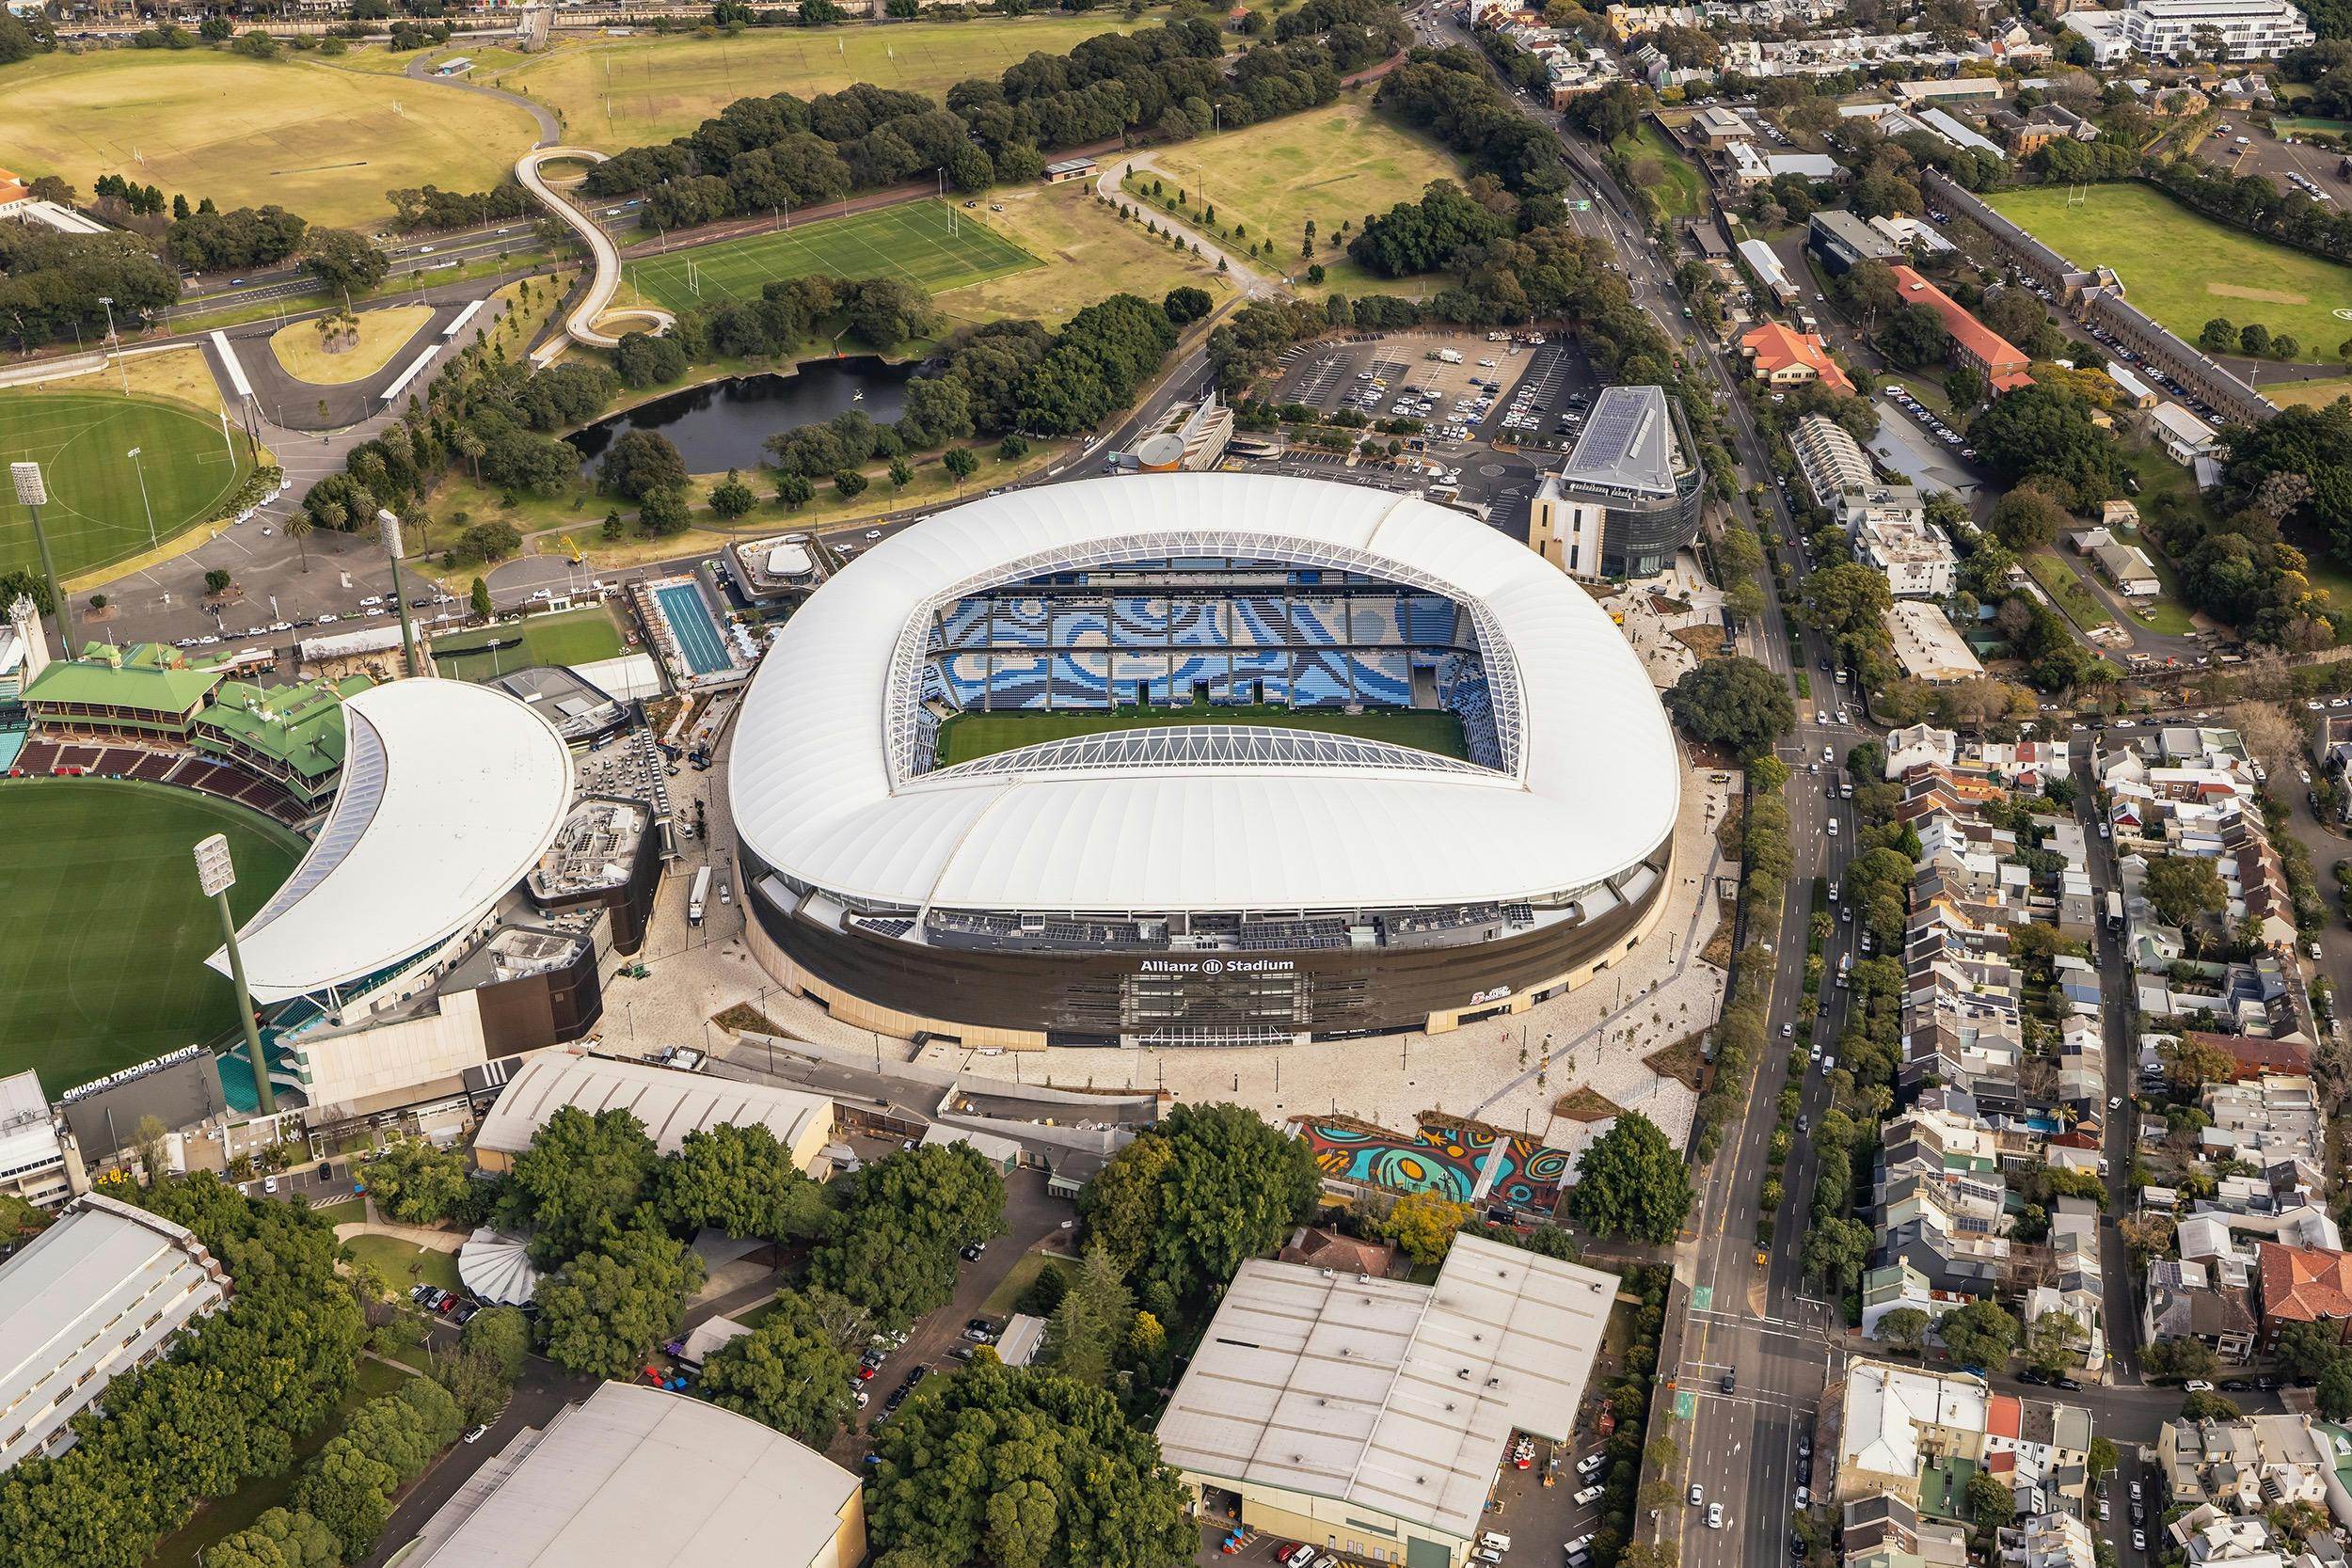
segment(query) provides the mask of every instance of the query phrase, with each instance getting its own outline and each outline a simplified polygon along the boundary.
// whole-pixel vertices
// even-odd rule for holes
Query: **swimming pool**
[[[723,637],[701,594],[692,582],[675,582],[655,587],[652,592],[677,642],[679,652],[694,674],[707,674],[730,669],[731,663]]]

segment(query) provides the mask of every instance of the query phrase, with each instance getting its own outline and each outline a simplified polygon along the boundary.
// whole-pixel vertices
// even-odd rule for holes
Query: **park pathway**
[[[1175,231],[1196,245],[1202,259],[1213,264],[1223,262],[1226,274],[1248,298],[1278,298],[1283,291],[1280,281],[1264,274],[1252,263],[1231,252],[1207,235],[1164,211],[1143,204],[1124,190],[1120,181],[1129,170],[1142,177],[1156,174],[1169,180],[1175,179],[1147,152],[1120,156],[1105,166],[1096,183],[1097,194],[1115,206],[1125,202],[1147,214],[1164,229]]]

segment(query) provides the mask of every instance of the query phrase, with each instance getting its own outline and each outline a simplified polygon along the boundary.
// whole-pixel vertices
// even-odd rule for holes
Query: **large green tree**
[[[1698,742],[1722,747],[1743,758],[1762,754],[1794,727],[1794,705],[1786,682],[1767,667],[1742,655],[1707,660],[1686,673],[1665,693],[1665,705],[1687,737]]]
[[[1579,1161],[1577,1180],[1569,1194],[1569,1213],[1581,1227],[1596,1235],[1624,1237],[1663,1246],[1673,1241],[1687,1219],[1693,1197],[1686,1164],[1655,1123],[1637,1111],[1620,1114],[1609,1130],[1586,1148]]]
[[[2047,478],[2054,492],[2074,510],[2090,512],[2120,492],[2122,466],[2114,436],[2092,422],[2090,406],[2070,391],[2036,384],[1999,396],[1969,423],[1966,438],[1981,459],[2011,483],[2038,476]]]
[[[1321,1185],[1319,1176],[1304,1142],[1288,1135],[1245,1106],[1219,1104],[1176,1106],[1157,1127],[1135,1139],[1080,1195],[1089,1244],[1100,1244],[1131,1278],[1163,1285],[1178,1301],[1200,1296],[1230,1280],[1244,1259],[1270,1253],[1292,1228],[1311,1212]]]
[[[2015,1317],[1994,1301],[1978,1299],[1939,1316],[1935,1333],[1957,1363],[1996,1372],[2003,1369],[2019,1339],[2020,1326]]]
[[[2145,887],[2146,895],[2168,925],[2185,927],[2201,915],[2218,915],[2227,906],[2227,889],[2211,858],[2178,855],[2162,855],[2147,861]]]
[[[466,1194],[469,1179],[465,1156],[419,1137],[399,1137],[377,1157],[360,1165],[360,1180],[378,1211],[404,1224],[435,1225],[453,1213]]]
[[[530,1325],[525,1314],[514,1307],[501,1307],[479,1310],[464,1326],[459,1337],[461,1348],[487,1355],[510,1380],[521,1374],[530,1347]]]
[[[967,1145],[929,1146],[896,1153],[834,1184],[844,1210],[828,1241],[811,1255],[811,1280],[864,1308],[882,1326],[898,1327],[946,1303],[952,1291],[957,1249],[1002,1233],[1003,1180],[995,1167]]]
[[[546,1355],[569,1370],[607,1378],[629,1378],[654,1350],[677,1333],[686,1299],[703,1281],[705,1271],[701,1257],[656,1228],[634,1227],[608,1240],[602,1246],[574,1258],[561,1272],[542,1281],[537,1295]]]
[[[644,1197],[660,1159],[643,1123],[627,1109],[615,1107],[593,1114],[569,1105],[558,1109],[534,1133],[530,1147],[515,1158],[507,1185],[505,1206],[513,1218],[536,1228],[531,1251],[543,1265],[558,1265],[615,1234]]]
[[[1915,1354],[1923,1349],[1931,1323],[1925,1310],[1912,1307],[1899,1307],[1889,1310],[1880,1319],[1879,1335],[1891,1345]]]
[[[1109,1379],[1118,1352],[1135,1319],[1132,1295],[1119,1268],[1105,1248],[1097,1243],[1088,1250],[1075,1277],[1050,1319],[1041,1360],[1058,1373],[1092,1386],[1103,1386]]]
[[[750,1417],[820,1450],[830,1442],[852,1406],[850,1391],[856,1365],[797,1291],[780,1291],[771,1314],[755,1329],[728,1342],[709,1357],[704,1368],[704,1392],[717,1404]]]
[[[794,1165],[790,1154],[765,1124],[728,1124],[687,1133],[676,1154],[661,1162],[655,1183],[655,1205],[664,1224],[679,1231],[713,1227],[732,1236],[778,1242],[814,1235],[823,1227],[827,1213],[822,1189]]]
[[[914,1548],[946,1564],[989,1563],[992,1568],[1176,1568],[1193,1560],[1198,1539],[1185,1513],[1186,1488],[1163,1463],[1153,1437],[1131,1423],[1109,1394],[1040,1368],[1010,1369],[984,1360],[954,1377],[931,1379],[873,1439],[878,1458],[866,1492],[868,1525],[875,1545],[888,1552]]]
[[[342,1561],[340,1543],[332,1530],[309,1514],[279,1507],[267,1510],[251,1525],[216,1542],[203,1553],[205,1568],[339,1568]]]

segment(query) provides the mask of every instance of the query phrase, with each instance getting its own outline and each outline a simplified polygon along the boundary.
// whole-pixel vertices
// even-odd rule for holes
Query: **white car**
[[[1701,1504],[1704,1500],[1702,1484],[1694,1482],[1690,1487],[1688,1493],[1688,1502],[1693,1506]]]
[[[1589,1504],[1600,1497],[1605,1490],[1603,1486],[1597,1484],[1582,1489],[1575,1494],[1574,1500],[1578,1505]]]
[[[2212,1392],[2215,1386],[2210,1381],[2199,1379],[2186,1382],[2184,1386],[2186,1392],[2193,1393]]]
[[[1723,1509],[1720,1503],[1708,1504],[1707,1519],[1708,1527],[1711,1529],[1720,1529],[1723,1525]]]

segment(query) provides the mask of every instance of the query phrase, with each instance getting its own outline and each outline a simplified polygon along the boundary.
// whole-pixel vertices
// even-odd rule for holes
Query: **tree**
[[[2190,1393],[2184,1402],[2181,1419],[2191,1423],[2203,1421],[2234,1422],[2243,1417],[2240,1408],[2232,1401],[2216,1393],[2201,1391]]]
[[[1314,1207],[1321,1177],[1303,1142],[1285,1135],[1247,1107],[1230,1104],[1181,1105],[1127,1147],[1080,1194],[1080,1211],[1089,1244],[1102,1244],[1129,1277],[1162,1284],[1180,1301],[1199,1296],[1230,1279],[1245,1259],[1268,1254]]]
[[[2080,1323],[2068,1311],[2054,1309],[2042,1312],[2028,1325],[2026,1341],[2026,1355],[2030,1366],[2052,1375],[2058,1375],[2075,1365],[2077,1353],[2088,1337]]]
[[[470,605],[475,615],[486,621],[492,618],[494,612],[492,597],[484,578],[477,577],[472,581],[469,593]]]
[[[2092,422],[2090,406],[2072,392],[2038,383],[2002,395],[1975,416],[1967,427],[1967,440],[1982,460],[2012,484],[2036,475],[2049,479],[2055,495],[2074,510],[2091,511],[2119,491],[2122,468],[2114,437]]]
[[[378,1210],[404,1224],[433,1225],[448,1217],[466,1193],[469,1181],[466,1159],[453,1149],[444,1148],[421,1138],[399,1137],[378,1156],[361,1164],[361,1176],[369,1196]]]
[[[977,1363],[956,1376],[930,1380],[872,1438],[877,1456],[866,1489],[866,1513],[875,1545],[886,1552],[918,1548],[942,1564],[983,1561],[1005,1568],[1169,1568],[1191,1560],[1198,1540],[1185,1513],[1185,1489],[1161,1459],[1155,1439],[1132,1425],[1109,1394],[1044,1370]]]
[[[2240,329],[2238,346],[2246,355],[2258,356],[2267,354],[2271,347],[2271,335],[2268,328],[2261,324],[2249,324]]]
[[[894,458],[889,461],[886,473],[895,493],[903,491],[906,484],[912,482],[914,475],[913,467],[902,458]]]
[[[1914,369],[1940,363],[1949,353],[1952,339],[1940,314],[1926,305],[1907,304],[1893,311],[1875,332],[1874,343],[1891,363],[1905,369]]]
[[[321,226],[310,229],[305,241],[302,266],[330,290],[345,291],[351,294],[361,294],[382,284],[389,270],[389,257],[362,235],[350,230]]]
[[[869,482],[865,474],[854,468],[844,468],[835,472],[833,477],[835,489],[843,499],[853,499],[868,487]]]
[[[2016,1505],[2015,1495],[2010,1487],[1983,1469],[1972,1474],[1966,1490],[1970,1514],[1979,1528],[2008,1525],[2014,1515]]]
[[[460,1331],[460,1348],[485,1355],[510,1380],[519,1376],[524,1368],[530,1343],[531,1332],[528,1319],[519,1309],[510,1307],[497,1307],[477,1311]]]
[[[765,1123],[728,1124],[687,1133],[676,1155],[660,1162],[654,1183],[654,1204],[662,1223],[680,1233],[710,1226],[733,1237],[781,1242],[816,1235],[822,1229],[827,1212],[821,1188],[794,1164],[790,1155]]]
[[[1893,1345],[1914,1354],[1922,1353],[1931,1324],[1930,1317],[1924,1310],[1909,1307],[1899,1307],[1888,1311],[1880,1319],[1879,1335]]]
[[[1042,1361],[1057,1373],[1091,1386],[1103,1386],[1109,1379],[1115,1357],[1134,1322],[1133,1299],[1119,1269],[1104,1248],[1098,1244],[1089,1248],[1074,1279],[1057,1307],[1046,1331]]]
[[[2211,859],[2192,856],[2162,855],[2148,860],[2144,890],[2161,918],[2172,927],[2187,927],[2201,914],[2218,915],[2226,907],[2227,890]]]
[[[141,1116],[134,1128],[132,1138],[144,1180],[151,1187],[167,1176],[167,1151],[169,1130],[159,1117],[151,1114]]]
[[[1002,1232],[1004,1190],[1000,1173],[975,1150],[960,1145],[898,1152],[834,1184],[845,1209],[829,1240],[811,1254],[810,1274],[815,1283],[853,1302],[884,1326],[898,1327],[945,1303],[952,1292],[957,1249]]]
[[[667,437],[655,431],[632,429],[622,434],[606,451],[597,468],[600,488],[639,502],[658,491],[684,489],[690,477],[682,455]]]
[[[605,1378],[628,1379],[654,1350],[679,1331],[685,1300],[704,1280],[702,1258],[657,1229],[639,1226],[609,1239],[601,1247],[575,1256],[558,1274],[542,1280],[536,1296],[547,1356],[568,1370]]]
[[[517,1219],[537,1228],[531,1251],[542,1264],[559,1264],[612,1237],[644,1197],[658,1163],[656,1149],[642,1122],[626,1108],[614,1107],[593,1115],[569,1104],[560,1108],[533,1133],[530,1147],[516,1158],[508,1179],[505,1204]]]
[[[1214,300],[1207,292],[1192,286],[1182,286],[1168,292],[1163,302],[1162,309],[1172,324],[1182,326],[1205,318],[1214,308]]]
[[[1577,1180],[1569,1195],[1570,1214],[1581,1227],[1596,1235],[1626,1237],[1661,1246],[1675,1240],[1688,1215],[1692,1199],[1687,1166],[1654,1122],[1637,1111],[1620,1115],[1608,1132],[1589,1145],[1579,1161]]]
[[[223,594],[233,585],[233,575],[226,568],[215,568],[205,571],[204,581],[207,594],[216,596]]]
[[[2054,543],[2072,521],[2064,508],[2038,484],[2026,484],[2010,490],[1994,508],[1990,522],[1992,532],[2012,550],[2021,554]]]
[[[1408,1258],[1417,1263],[1433,1264],[1441,1261],[1450,1250],[1455,1234],[1474,1212],[1470,1203],[1445,1199],[1433,1191],[1421,1191],[1401,1196],[1390,1211],[1384,1227]]]
[[[1817,1275],[1840,1290],[1853,1282],[1872,1246],[1869,1227],[1857,1220],[1834,1214],[1820,1219],[1806,1231],[1803,1245],[1803,1262],[1807,1273]]]
[[[494,1420],[512,1394],[513,1378],[503,1370],[498,1360],[485,1352],[461,1349],[433,1354],[431,1361],[432,1377],[452,1396],[467,1426]]]
[[[338,1537],[315,1517],[280,1507],[268,1510],[251,1525],[220,1540],[203,1553],[207,1568],[339,1568],[342,1560]]]
[[[2316,1402],[2323,1418],[2332,1422],[2341,1422],[2352,1414],[2352,1359],[2340,1359],[2321,1373],[2316,1391]]]
[[[944,454],[942,460],[944,466],[955,481],[959,496],[961,484],[978,469],[979,460],[968,448],[958,446],[949,448]]]
[[[803,1299],[792,1291],[778,1291],[773,1310],[755,1329],[726,1343],[710,1356],[704,1367],[705,1390],[713,1402],[751,1418],[821,1451],[850,1410],[856,1362],[847,1350],[835,1342]]]
[[[686,372],[689,362],[684,347],[674,339],[632,331],[621,337],[613,355],[614,370],[624,387],[638,388],[674,382]]]
[[[2021,1330],[2016,1319],[1996,1302],[1978,1299],[1939,1316],[1935,1333],[1958,1364],[1994,1372],[2005,1367]]]
[[[757,498],[748,485],[742,483],[734,470],[730,469],[727,478],[710,491],[709,501],[713,513],[723,520],[732,521],[751,512],[757,505]]]
[[[1723,747],[1742,758],[1763,754],[1794,726],[1794,706],[1786,683],[1767,667],[1742,655],[1705,661],[1680,677],[1665,696],[1665,705],[1686,736],[1696,742]]]
[[[2169,1084],[2192,1100],[2209,1084],[2229,1082],[2236,1076],[2236,1063],[2229,1052],[2206,1040],[2185,1037],[2165,1040],[2158,1048]]]
[[[1883,619],[1893,601],[1886,575],[1856,562],[1847,562],[1812,573],[1805,584],[1811,620],[1853,648],[1874,645],[1883,637]]]

